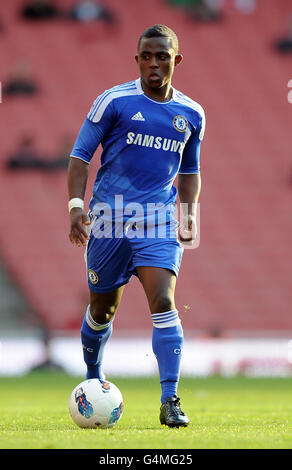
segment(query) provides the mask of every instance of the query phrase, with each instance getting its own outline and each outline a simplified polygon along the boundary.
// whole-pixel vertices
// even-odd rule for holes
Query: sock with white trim
[[[113,331],[112,320],[105,324],[97,324],[92,318],[90,311],[90,306],[88,306],[83,321],[81,329],[81,338],[83,351],[83,355],[87,368],[86,379],[97,378],[104,380],[104,375],[101,369],[105,346]]]
[[[152,345],[153,351],[157,359],[159,371],[161,387],[161,403],[164,403],[166,397],[172,397],[177,394],[177,388],[179,380],[181,357],[183,342],[183,331],[177,310],[173,310],[167,312],[152,314],[153,326]]]

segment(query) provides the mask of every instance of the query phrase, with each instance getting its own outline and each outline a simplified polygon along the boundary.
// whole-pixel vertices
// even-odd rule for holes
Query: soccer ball
[[[121,393],[117,386],[110,382],[104,380],[94,379],[89,379],[82,382],[74,388],[71,394],[69,402],[69,411],[74,422],[81,428],[108,428],[112,427],[118,422],[122,415],[124,407],[122,394]]]

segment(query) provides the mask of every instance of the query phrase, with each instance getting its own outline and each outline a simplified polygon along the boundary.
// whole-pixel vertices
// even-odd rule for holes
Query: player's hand
[[[192,245],[197,235],[197,230],[196,217],[192,215],[186,215],[188,216],[184,216],[183,220],[179,228],[179,233],[178,231],[179,239],[183,244]]]
[[[70,212],[70,222],[71,226],[70,229],[69,238],[72,244],[78,246],[86,246],[87,241],[89,238],[86,226],[90,225],[90,220],[87,214],[80,208],[73,208]]]

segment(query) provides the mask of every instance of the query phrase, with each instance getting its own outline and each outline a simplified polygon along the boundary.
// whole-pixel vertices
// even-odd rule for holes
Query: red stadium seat
[[[270,45],[282,31],[290,1],[260,0],[256,11],[248,16],[227,10],[222,21],[214,24],[201,24],[190,21],[183,12],[160,1],[135,2],[128,0],[122,2],[108,1],[119,17],[119,22],[112,31],[99,24],[87,34],[85,25],[76,25],[64,20],[30,25],[19,19],[17,13],[22,1],[16,0],[2,12],[6,26],[0,44],[3,83],[17,61],[25,58],[31,63],[41,92],[33,98],[4,98],[1,106],[1,193],[0,250],[3,258],[45,325],[54,330],[79,328],[88,300],[88,294],[82,250],[72,247],[68,239],[66,173],[10,172],[5,169],[5,160],[24,133],[31,133],[40,149],[47,155],[56,152],[63,135],[75,136],[95,97],[105,89],[138,76],[135,62],[136,42],[141,32],[153,23],[165,23],[177,31],[185,61],[175,72],[174,86],[202,104],[206,111],[207,129],[201,152],[202,179],[200,248],[196,250],[186,250],[177,287],[176,301],[186,334],[217,329],[242,334],[248,330],[275,334],[292,329],[291,312],[292,295],[291,282],[291,235],[292,229],[291,206],[291,120],[292,106],[287,99],[287,84],[291,76],[290,61],[275,54]],[[126,289],[115,324],[121,330],[147,332],[152,328],[147,303],[136,279]],[[92,165],[86,199],[88,203],[99,158]]]

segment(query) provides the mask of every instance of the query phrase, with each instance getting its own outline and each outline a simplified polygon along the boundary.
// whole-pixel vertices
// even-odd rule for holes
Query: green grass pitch
[[[68,402],[71,391],[82,379],[55,372],[34,372],[23,377],[9,378],[0,378],[1,401],[0,408],[0,449],[276,449],[292,447],[292,394],[292,379],[231,378],[214,377],[208,378],[181,378],[179,389],[183,409],[192,421],[188,428],[172,429],[159,425],[160,387],[158,378],[107,378],[120,388],[124,397],[125,407],[123,416],[114,428],[102,430],[80,429],[71,420],[68,409]]]

